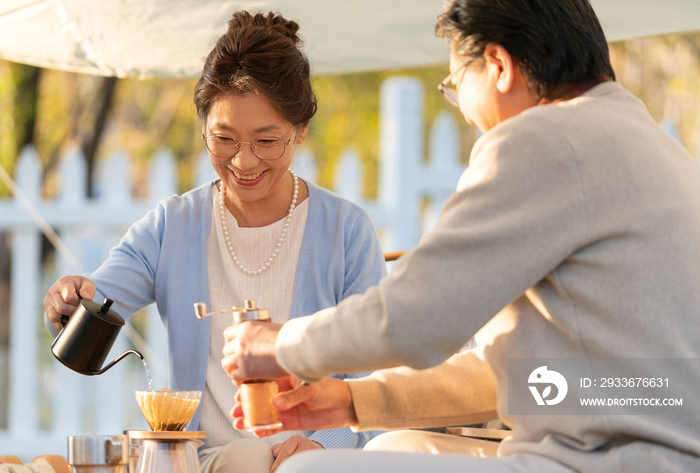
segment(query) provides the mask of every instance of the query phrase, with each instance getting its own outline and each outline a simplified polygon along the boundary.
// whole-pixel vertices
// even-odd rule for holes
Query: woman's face
[[[289,169],[296,146],[304,141],[308,130],[308,124],[297,129],[277,113],[262,96],[254,93],[244,95],[229,94],[216,99],[212,105],[204,124],[204,135],[216,134],[225,139],[233,138],[241,143],[238,153],[230,158],[220,158],[208,152],[212,165],[226,187],[228,192],[242,201],[251,202],[267,200],[274,204],[278,199],[288,203],[290,197],[287,187],[282,185],[289,176]],[[254,140],[277,138],[289,143],[280,158],[273,160],[262,160],[253,152],[249,143]]]

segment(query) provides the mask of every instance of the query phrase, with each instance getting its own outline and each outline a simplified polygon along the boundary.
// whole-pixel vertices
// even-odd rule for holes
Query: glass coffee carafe
[[[129,439],[140,440],[140,449],[134,473],[201,473],[197,448],[203,444],[202,439],[206,437],[206,433],[199,431],[194,432],[184,431],[129,431]]]

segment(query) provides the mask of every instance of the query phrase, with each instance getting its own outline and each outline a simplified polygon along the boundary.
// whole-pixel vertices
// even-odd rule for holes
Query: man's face
[[[467,122],[476,125],[482,132],[486,132],[503,121],[518,114],[528,108],[537,104],[538,100],[529,90],[526,82],[516,62],[501,45],[489,44],[485,49],[483,56],[459,69],[464,63],[466,58],[457,54],[453,49],[450,55],[450,72],[456,72],[451,79],[452,85],[457,88],[459,108]]]
[[[464,57],[451,52],[450,57],[450,72],[457,71],[452,78],[452,84],[458,91],[459,108],[466,121],[477,126],[482,132],[486,132],[498,123],[492,123],[496,105],[493,94],[493,82],[489,77],[488,69],[483,58],[480,58],[458,70],[465,61]]]

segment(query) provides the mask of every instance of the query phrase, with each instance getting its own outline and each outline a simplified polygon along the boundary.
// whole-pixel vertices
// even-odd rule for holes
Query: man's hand
[[[249,321],[228,326],[224,332],[225,344],[223,350],[222,366],[232,379],[235,385],[239,385],[247,380],[256,379],[273,379],[289,375],[277,363],[275,356],[275,347],[278,333],[282,326],[268,322]]]
[[[302,451],[317,449],[323,449],[324,447],[317,443],[305,437],[298,435],[294,435],[284,442],[274,445],[272,450],[273,454],[276,458],[271,468],[270,473],[274,473],[281,463],[291,456]]]
[[[81,298],[92,299],[96,292],[96,287],[92,281],[82,276],[64,276],[51,286],[43,302],[45,311],[49,320],[60,331],[63,327],[60,321],[62,315],[72,315],[78,307]]]
[[[260,431],[255,432],[256,437],[265,437],[286,430],[317,430],[341,427],[354,426],[358,423],[354,408],[351,391],[345,381],[334,378],[325,378],[320,382],[309,385],[304,384],[296,378],[290,376],[276,380],[281,392],[270,400],[273,406],[280,410],[281,421],[284,426],[280,429]],[[239,430],[244,430],[244,418],[239,391],[236,395],[236,401],[230,413],[234,420],[233,427]]]

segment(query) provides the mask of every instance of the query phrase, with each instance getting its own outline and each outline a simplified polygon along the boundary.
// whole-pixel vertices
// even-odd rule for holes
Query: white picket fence
[[[129,225],[155,206],[157,201],[175,193],[176,163],[168,149],[158,151],[151,166],[148,200],[133,200],[128,157],[118,152],[105,162],[98,173],[97,199],[86,200],[84,187],[86,168],[83,156],[75,150],[63,158],[60,169],[61,193],[55,200],[45,201],[40,196],[42,169],[35,150],[30,147],[24,150],[16,167],[14,179],[22,194],[0,201],[0,231],[10,232],[12,248],[10,330],[10,352],[0,351],[0,383],[9,380],[9,399],[1,399],[8,414],[6,430],[0,430],[0,454],[14,454],[28,462],[36,455],[49,453],[66,455],[66,436],[92,434],[120,434],[123,430],[148,428],[135,402],[134,391],[149,388],[141,362],[135,357],[128,357],[101,376],[87,377],[74,373],[54,359],[50,352],[51,339],[43,325],[42,301],[48,287],[61,275],[91,272],[102,262]],[[448,112],[440,113],[430,128],[427,165],[424,159],[423,89],[419,81],[409,77],[391,77],[381,87],[380,164],[379,198],[372,201],[362,198],[363,170],[360,158],[352,149],[345,151],[335,170],[335,191],[367,209],[380,234],[385,251],[412,249],[424,232],[432,227],[445,200],[453,191],[464,168],[459,162],[459,138],[456,126]],[[138,318],[139,332],[146,334],[144,343],[129,323],[122,331],[108,361],[132,346],[142,351],[150,364],[156,389],[167,385],[166,340],[161,322],[152,305]],[[33,208],[60,236],[67,248],[54,264],[41,265],[41,234],[32,212]],[[314,158],[308,151],[300,149],[293,166],[301,178],[315,183],[317,172]],[[204,152],[200,159],[196,181],[197,186],[216,177]],[[9,373],[2,373],[2,365],[9,365]],[[423,205],[427,198],[429,203],[427,213]]]

